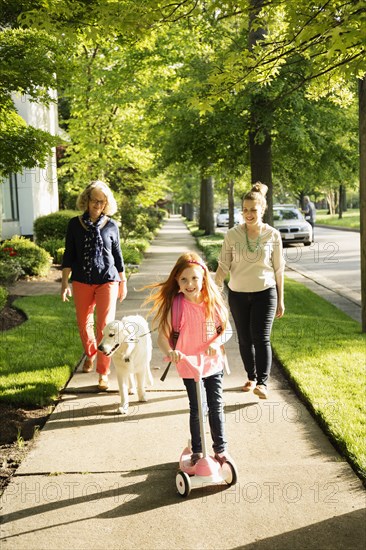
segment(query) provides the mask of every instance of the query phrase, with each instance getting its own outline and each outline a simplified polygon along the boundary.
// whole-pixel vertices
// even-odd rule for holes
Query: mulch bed
[[[0,434],[0,494],[9,482],[12,476],[25,457],[31,446],[34,435],[38,429],[42,428],[50,413],[50,407],[38,408],[17,408],[4,404],[0,404],[1,429]]]
[[[11,306],[12,303],[16,297],[14,296],[9,296],[8,299],[7,304],[0,313],[0,331],[5,331],[13,328],[20,325],[22,323],[27,319],[26,315],[21,311]]]

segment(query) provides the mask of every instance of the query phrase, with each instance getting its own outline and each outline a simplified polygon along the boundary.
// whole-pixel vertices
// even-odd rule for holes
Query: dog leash
[[[131,340],[128,341],[133,342],[138,342],[140,338],[144,337],[151,333],[156,331],[158,329],[155,329],[151,330],[146,333],[141,335],[136,335],[139,337],[134,338]]]
[[[156,331],[158,329],[156,328],[154,329],[153,329],[146,333],[142,335],[139,336],[142,337],[147,336],[147,335],[152,333]]]
[[[171,365],[171,361],[170,361],[167,366],[165,370],[160,379],[163,383],[167,375]]]

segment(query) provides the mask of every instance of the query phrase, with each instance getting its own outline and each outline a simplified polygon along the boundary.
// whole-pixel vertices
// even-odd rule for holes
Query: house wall
[[[3,220],[2,233],[2,238],[9,238],[15,234],[33,236],[33,221],[40,216],[57,211],[59,207],[56,162],[56,151],[54,147],[48,158],[45,168],[36,167],[29,169],[24,169],[17,177],[19,220]],[[54,135],[58,133],[58,122],[57,103],[51,103],[48,107],[32,102],[25,96],[14,95],[13,100],[17,111],[28,124],[48,132]],[[58,95],[53,90],[51,94],[56,101]],[[3,201],[7,198],[3,196]]]

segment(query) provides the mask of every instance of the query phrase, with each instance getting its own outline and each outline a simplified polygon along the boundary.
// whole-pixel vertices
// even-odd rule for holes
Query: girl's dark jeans
[[[228,299],[230,308],[235,324],[238,337],[240,354],[249,380],[254,381],[258,384],[266,386],[270,373],[272,361],[272,350],[270,342],[270,337],[277,306],[277,292],[274,286],[263,291],[257,292],[236,292],[229,289]]]
[[[224,433],[223,402],[223,395],[222,382],[223,372],[221,372],[202,379],[202,383],[206,394],[210,429],[213,442],[213,450],[217,453],[223,452],[226,448],[226,442]],[[192,452],[197,453],[202,451],[199,421],[198,405],[196,389],[196,382],[192,379],[183,378],[183,381],[187,390],[190,408],[190,425]]]

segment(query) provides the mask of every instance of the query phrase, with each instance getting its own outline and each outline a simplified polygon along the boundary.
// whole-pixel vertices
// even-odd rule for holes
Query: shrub
[[[166,214],[166,211],[162,209],[157,209],[151,206],[146,209],[146,215],[145,222],[147,227],[149,231],[154,232],[160,227]]]
[[[48,274],[51,264],[51,258],[48,252],[26,238],[18,236],[15,236],[10,239],[3,242],[0,248],[3,252],[7,248],[12,248],[20,266],[26,275],[35,276],[44,276]]]
[[[44,247],[44,242],[55,239],[62,240],[64,244],[68,222],[73,217],[74,217],[80,213],[76,211],[66,210],[60,210],[60,211],[44,216],[37,218],[34,223],[34,229],[35,239],[38,245]]]
[[[143,256],[142,252],[134,245],[128,244],[130,243],[123,243],[121,247],[122,248],[122,252],[125,264],[130,264],[137,265],[141,263]]]
[[[54,260],[55,263],[61,264],[62,262],[65,249],[66,248],[62,247],[58,249],[57,249],[55,253]]]
[[[218,257],[221,249],[221,245],[208,245],[203,248],[203,249],[206,260],[206,262],[207,266],[210,271],[216,271],[218,266]]]
[[[17,281],[20,276],[24,274],[24,272],[17,257],[17,253],[14,248],[10,246],[6,246],[4,242],[0,249],[0,284],[7,285],[12,284]]]
[[[129,197],[124,197],[121,201],[120,207],[122,212],[121,219],[121,225],[120,229],[121,239],[125,242],[130,239],[141,238],[152,239],[157,229],[161,224],[165,214],[164,210],[152,207],[146,208],[142,208],[133,201],[130,200]]]
[[[131,232],[129,237],[147,237],[145,238],[150,239],[152,238],[152,234],[148,227],[147,223],[148,221],[148,217],[146,213],[145,212],[141,212],[136,215],[134,225],[133,231]]]
[[[0,313],[6,304],[8,296],[8,293],[5,287],[0,286]]]
[[[219,234],[215,235],[202,235],[202,231],[198,230],[193,232],[197,238],[197,242],[198,246],[202,251],[206,261],[208,267],[210,271],[216,271],[218,266],[218,258],[221,250],[223,239],[223,235]]]
[[[18,260],[14,258],[9,258],[7,259],[0,259],[0,284],[7,286],[12,284],[16,282],[24,273]]]
[[[135,239],[130,239],[128,240],[128,244],[130,247],[134,247],[138,249],[142,253],[146,251],[149,245],[149,240],[147,239],[141,238],[137,238]]]
[[[61,239],[53,238],[52,239],[48,239],[42,242],[42,248],[44,248],[53,258],[53,262],[56,263],[61,263],[63,253],[64,249],[65,239]],[[62,252],[60,256],[59,251],[62,250]]]

